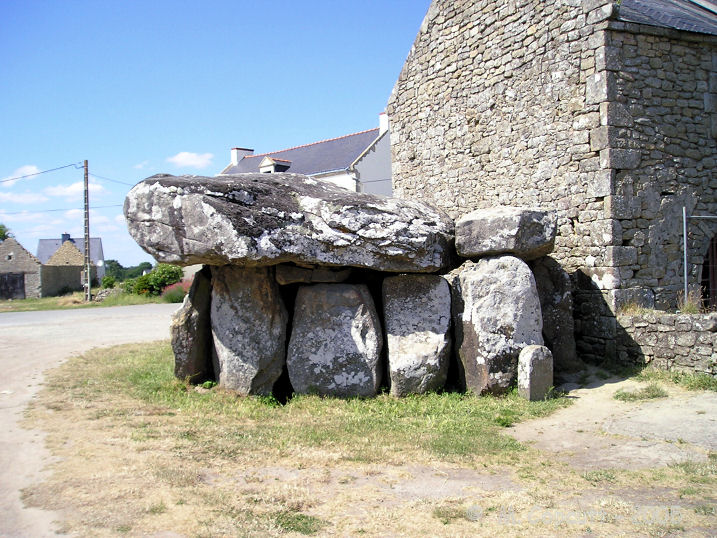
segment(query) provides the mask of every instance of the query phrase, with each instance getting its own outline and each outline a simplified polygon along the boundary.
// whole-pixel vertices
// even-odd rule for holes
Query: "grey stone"
[[[509,253],[524,260],[531,260],[547,254],[553,250],[557,228],[556,212],[529,208],[500,207],[488,209],[480,209],[467,214],[458,219],[455,226],[456,240],[456,250],[460,256],[470,257]]]
[[[336,284],[317,284],[299,287],[296,299],[293,326],[288,348],[287,365],[290,380],[295,393],[313,393],[343,397],[367,397],[375,395],[380,385],[382,370],[380,358],[383,340],[380,322],[371,296],[366,285]]]
[[[243,268],[235,266],[212,267],[211,325],[215,352],[215,373],[219,385],[244,395],[253,394],[270,394],[274,384],[281,374],[285,361],[285,345],[288,316],[275,281],[272,268]]]
[[[130,233],[139,244],[159,261],[184,265],[192,264],[262,266],[288,262],[337,266],[355,266],[395,272],[434,272],[448,264],[453,236],[453,222],[447,215],[422,203],[352,192],[329,183],[298,174],[278,173],[208,177],[156,175],[137,184],[129,193],[125,202],[124,211]]]
[[[546,345],[551,351],[553,355],[556,369],[561,372],[574,372],[583,368],[583,364],[577,357],[574,329],[572,287],[570,276],[560,265],[557,261],[550,257],[544,257],[536,260],[530,264],[535,280],[540,302],[543,323],[542,334]]]
[[[591,197],[603,197],[610,196],[613,192],[613,188],[615,176],[615,170],[599,170],[591,174],[591,180],[588,184],[586,194]]]
[[[544,400],[548,395],[550,390],[553,385],[553,357],[550,350],[547,347],[538,345],[529,345],[522,349],[519,355],[518,362],[518,394],[525,399],[532,401]]]
[[[276,280],[280,285],[284,285],[300,283],[308,284],[313,283],[339,283],[348,279],[351,274],[351,269],[341,269],[337,270],[324,267],[319,267],[309,268],[286,264],[281,264],[276,266]]]
[[[623,127],[632,127],[634,124],[634,120],[628,109],[623,104],[615,102],[605,102],[600,104],[600,112],[601,124],[606,126]]]
[[[616,149],[608,148],[600,151],[600,164],[603,169],[636,169],[639,165],[641,161],[641,153],[639,150],[623,149]]]
[[[503,256],[482,259],[477,262],[466,262],[450,276],[453,305],[452,311],[461,381],[465,388],[478,394],[504,392],[516,381],[518,356],[523,347],[533,344],[542,345],[542,318],[538,293],[533,275],[526,263],[512,256]]]
[[[421,393],[442,389],[446,381],[451,349],[451,299],[449,286],[444,278],[434,275],[401,275],[384,279],[382,289],[384,312],[384,322],[388,352],[388,363],[391,382],[391,395],[396,396],[404,396],[411,393]]]
[[[211,378],[213,374],[212,367],[212,340],[210,320],[211,280],[211,271],[209,266],[194,274],[194,279],[181,307],[173,314],[170,327],[171,343],[175,358],[174,375],[181,379],[188,379],[195,383]]]

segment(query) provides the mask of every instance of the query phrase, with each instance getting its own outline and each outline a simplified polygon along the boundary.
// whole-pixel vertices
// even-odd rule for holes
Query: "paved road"
[[[33,537],[54,536],[53,521],[58,518],[56,513],[30,508],[23,508],[19,490],[42,480],[44,466],[51,461],[49,453],[44,449],[43,432],[23,429],[18,424],[27,405],[41,385],[44,371],[60,364],[64,360],[93,348],[135,342],[161,340],[169,337],[169,324],[171,313],[177,308],[177,304],[153,304],[137,306],[34,312],[0,313],[0,423],[0,536],[17,537]]]

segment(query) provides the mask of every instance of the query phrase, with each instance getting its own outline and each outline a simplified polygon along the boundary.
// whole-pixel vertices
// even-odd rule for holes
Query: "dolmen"
[[[569,279],[551,257],[557,225],[555,212],[529,208],[498,208],[477,210],[454,221],[447,214],[425,203],[353,192],[298,173],[221,175],[214,177],[155,175],[137,184],[128,194],[123,208],[130,233],[140,246],[160,262],[181,265],[203,264],[181,308],[174,314],[171,330],[176,376],[196,383],[209,379],[241,395],[271,394],[280,378],[287,375],[293,392],[346,397],[373,397],[385,386],[394,397],[441,390],[449,383],[479,394],[504,392],[518,383],[520,394],[529,399],[542,399],[552,384],[554,356],[567,365],[575,356],[575,344],[564,332],[573,330]]]

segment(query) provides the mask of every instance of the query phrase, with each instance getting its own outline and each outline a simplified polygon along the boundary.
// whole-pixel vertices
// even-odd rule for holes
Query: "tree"
[[[6,239],[10,237],[14,237],[10,230],[7,226],[1,223],[0,224],[0,241],[4,241]]]
[[[117,260],[111,259],[106,259],[105,262],[105,275],[113,277],[117,281],[121,281],[125,279],[125,269]]]

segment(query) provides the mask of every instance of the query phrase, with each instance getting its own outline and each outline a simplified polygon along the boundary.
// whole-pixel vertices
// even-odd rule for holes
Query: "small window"
[[[11,252],[6,255],[6,261],[10,261],[13,260],[14,256],[14,253]]]

